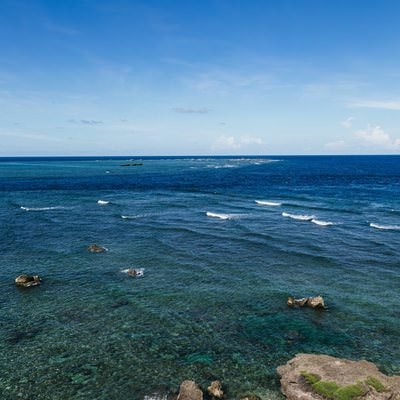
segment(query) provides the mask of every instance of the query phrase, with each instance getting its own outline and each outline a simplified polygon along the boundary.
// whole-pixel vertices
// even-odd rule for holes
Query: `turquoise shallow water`
[[[143,399],[146,395],[175,391],[183,379],[191,378],[205,386],[214,378],[224,381],[230,399],[249,392],[280,399],[276,368],[299,352],[325,353],[354,359],[365,358],[374,362],[386,373],[399,374],[400,294],[400,156],[386,157],[303,157],[259,158],[164,158],[144,159],[142,167],[121,167],[122,160],[0,160],[0,399]],[[325,312],[288,309],[285,303],[288,295],[300,296],[323,294],[329,307]],[[13,285],[14,276],[24,272],[43,275],[43,285],[29,290],[20,290]],[[133,279],[120,272],[129,267],[145,268],[144,277]],[[106,254],[89,254],[85,247],[95,242],[110,249]],[[256,199],[281,204],[276,206],[256,204]],[[315,221],[295,219],[307,215]],[[100,199],[111,203],[98,205]]]

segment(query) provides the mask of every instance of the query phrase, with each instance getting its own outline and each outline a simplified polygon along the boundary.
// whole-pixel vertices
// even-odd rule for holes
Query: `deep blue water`
[[[355,156],[345,157],[143,158],[143,166],[122,167],[128,158],[0,159],[0,399],[142,399],[147,395],[175,391],[182,380],[190,378],[205,386],[216,377],[226,384],[229,399],[251,392],[271,399],[280,397],[276,368],[300,352],[324,353],[356,359],[364,358],[374,362],[386,373],[400,374],[400,156]],[[323,294],[329,309],[323,312],[304,309],[288,309],[285,301],[290,294],[298,297]],[[42,275],[43,285],[23,291],[14,286],[14,277],[23,272]],[[145,268],[144,277],[130,278],[120,271],[129,267]],[[91,255],[85,248],[93,243],[106,246],[108,253]],[[110,202],[103,205],[97,204],[98,199]]]

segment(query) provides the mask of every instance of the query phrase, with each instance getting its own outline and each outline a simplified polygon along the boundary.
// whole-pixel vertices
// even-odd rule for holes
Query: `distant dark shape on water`
[[[125,164],[121,164],[120,166],[126,167],[135,166],[141,166],[144,164],[142,163],[129,163]]]

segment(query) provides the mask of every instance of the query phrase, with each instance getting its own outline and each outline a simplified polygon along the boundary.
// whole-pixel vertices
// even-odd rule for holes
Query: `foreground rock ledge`
[[[353,361],[324,355],[298,354],[296,357],[289,361],[286,365],[278,367],[277,371],[281,378],[281,390],[288,400],[320,400],[325,398],[341,400],[344,389],[350,385],[355,385],[362,390],[362,394],[347,398],[351,399],[374,400],[400,400],[400,376],[395,376],[389,377],[380,372],[374,364],[365,360],[359,361]],[[335,382],[337,386],[342,388],[329,396],[318,395],[318,386],[313,386],[310,382],[310,377],[318,379],[323,384],[327,382]]]

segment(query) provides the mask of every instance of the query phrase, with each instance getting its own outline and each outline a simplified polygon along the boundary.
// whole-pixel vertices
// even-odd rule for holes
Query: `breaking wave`
[[[259,200],[255,200],[255,201],[258,205],[269,206],[281,206],[282,204],[283,203],[277,202],[267,201]]]
[[[231,214],[224,214],[220,213],[206,212],[206,215],[209,217],[213,218],[217,218],[221,219],[226,220],[230,219],[235,218],[235,215]]]
[[[324,221],[316,219],[311,219],[311,222],[320,226],[327,226],[336,225],[336,223],[328,221]]]
[[[369,226],[377,229],[384,230],[400,230],[400,225],[383,225],[374,223],[370,223]]]
[[[133,276],[140,277],[144,275],[144,268],[129,268],[121,270],[122,273],[124,273],[128,274],[129,271],[135,271],[135,274],[131,276]]]
[[[100,205],[105,205],[110,203],[110,201],[100,200],[99,200],[96,202]]]
[[[316,217],[312,215],[305,215],[291,214],[284,212],[283,211],[282,216],[297,220],[306,221],[310,221],[314,219]]]
[[[28,207],[22,206],[19,208],[25,211],[46,211],[51,210],[61,209],[65,208],[60,206],[44,207]]]

